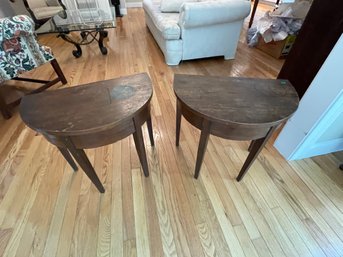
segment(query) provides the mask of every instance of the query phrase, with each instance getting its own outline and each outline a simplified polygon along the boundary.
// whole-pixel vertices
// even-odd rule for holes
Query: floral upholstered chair
[[[66,84],[67,82],[65,77],[51,51],[48,47],[39,45],[36,39],[34,31],[34,22],[27,16],[23,15],[19,15],[11,18],[6,18],[0,19],[0,88],[4,81],[13,79],[44,84],[44,85],[29,93],[38,93],[59,82]],[[29,71],[48,62],[50,62],[58,77],[51,81],[35,79],[31,79],[19,77],[24,72]],[[10,118],[11,114],[8,109],[9,105],[0,90],[0,110],[5,118]]]

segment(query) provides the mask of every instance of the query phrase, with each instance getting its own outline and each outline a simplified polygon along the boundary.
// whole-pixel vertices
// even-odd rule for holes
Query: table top
[[[107,10],[103,10],[95,8],[85,8],[74,10],[64,10],[60,12],[54,16],[50,19],[38,29],[35,31],[39,34],[48,33],[55,33],[75,31],[90,30],[101,28],[112,28],[116,27],[115,10],[113,6]]]
[[[152,96],[152,90],[150,78],[146,73],[140,74],[92,83],[58,90],[49,90],[38,94],[28,95],[23,98],[20,105],[20,114],[24,122],[32,129],[44,133],[48,133],[68,136],[75,135],[84,135],[90,133],[104,131],[109,129],[119,124],[125,119],[129,119],[133,117],[149,103]]]
[[[286,80],[245,78],[229,77],[218,77],[176,74],[174,78],[174,91],[177,97],[181,102],[199,115],[209,120],[227,124],[237,124],[252,125],[267,124],[274,125],[286,119],[295,112],[298,106],[299,100],[298,96],[293,86]]]

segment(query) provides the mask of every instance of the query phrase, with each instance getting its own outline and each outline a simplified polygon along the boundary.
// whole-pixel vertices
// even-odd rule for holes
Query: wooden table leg
[[[86,174],[93,183],[96,186],[100,193],[104,193],[106,191],[105,190],[97,175],[88,158],[83,149],[76,149],[74,145],[69,138],[64,138],[64,140],[65,144],[69,151]]]
[[[259,1],[260,0],[254,0],[254,3],[252,11],[250,17],[248,28],[250,28],[252,26],[254,18],[256,11]]]
[[[181,123],[181,104],[178,99],[177,101],[176,116],[176,146],[179,146],[180,133]]]
[[[147,124],[149,136],[150,142],[152,147],[153,145],[154,147],[154,143],[153,132],[152,123],[150,113],[149,116],[147,120]]]
[[[252,149],[253,149],[254,145],[256,142],[256,140],[252,140],[248,148],[249,153]]]
[[[59,150],[64,157],[72,168],[73,168],[74,171],[77,171],[78,169],[78,168],[72,157],[69,152],[67,148],[59,147],[58,148]]]
[[[195,173],[194,178],[197,179],[199,175],[200,171],[207,145],[210,132],[210,128],[211,124],[210,121],[206,120],[203,120],[202,128],[201,133],[198,149],[196,163],[195,169]]]
[[[145,149],[143,137],[141,127],[135,120],[134,118],[133,120],[135,128],[135,132],[133,134],[135,145],[143,170],[145,177],[148,177],[149,175],[148,166]]]
[[[11,118],[12,115],[11,114],[7,107],[7,105],[5,100],[2,96],[0,91],[0,110],[4,118],[7,119]]]
[[[252,164],[267,142],[270,137],[277,127],[278,126],[273,126],[275,127],[271,127],[264,138],[256,139],[258,140],[253,140],[250,146],[249,147],[250,152],[245,162],[242,167],[238,176],[236,180],[239,181],[243,178]]]

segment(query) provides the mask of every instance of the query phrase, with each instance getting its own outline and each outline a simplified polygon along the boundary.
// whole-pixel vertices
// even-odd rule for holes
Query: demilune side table
[[[148,166],[141,126],[146,122],[148,129],[151,145],[154,146],[153,132],[150,111],[150,102],[152,95],[152,89],[151,82],[147,74],[144,73],[120,78],[96,82],[88,84],[51,91],[47,91],[37,94],[24,96],[20,105],[20,114],[25,124],[42,135],[50,142],[57,147],[73,169],[77,171],[76,161],[101,193],[105,190],[83,149],[94,148],[114,143],[132,134],[145,177],[149,176]]]
[[[181,122],[181,115],[194,126],[201,130],[201,134],[198,149],[194,177],[198,178],[208,140],[210,134],[227,139],[234,140],[252,140],[248,150],[250,152],[236,180],[240,181],[246,173],[272,134],[279,125],[287,120],[296,110],[298,106],[299,100],[297,93],[289,81],[285,80],[243,78],[227,77],[218,77],[187,75],[180,75],[176,74],[174,78],[174,91],[177,98],[176,123],[176,146],[179,145]]]

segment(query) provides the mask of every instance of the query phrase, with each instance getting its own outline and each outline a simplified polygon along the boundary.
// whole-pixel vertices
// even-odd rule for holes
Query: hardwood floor
[[[248,142],[230,141],[211,136],[208,145],[199,179],[192,179],[200,132],[183,120],[180,147],[175,148],[175,98],[172,87],[174,73],[275,78],[283,62],[246,46],[243,32],[235,61],[224,61],[223,57],[183,62],[178,67],[169,67],[164,62],[163,56],[145,25],[142,9],[129,9],[129,14],[118,21],[118,28],[109,30],[108,55],[102,57],[96,44],[83,47],[83,56],[76,60],[72,55],[73,46],[52,35],[40,36],[40,42],[51,46],[65,74],[70,86],[147,71],[153,82],[152,115],[155,143],[155,147],[150,146],[147,129],[144,125],[144,134],[151,177],[144,178],[132,137],[108,146],[86,151],[106,189],[106,194],[100,194],[81,170],[74,173],[57,149],[24,125],[16,111],[12,119],[0,122],[0,256],[46,256],[50,257],[61,256],[135,256],[139,257],[180,256],[202,257],[211,256],[253,257],[282,256],[343,256],[343,173],[337,168],[343,160],[343,155],[339,153],[298,161],[286,162],[269,142],[242,182],[238,183],[235,179],[247,155]],[[31,73],[35,76],[51,79],[53,72],[47,64]]]

